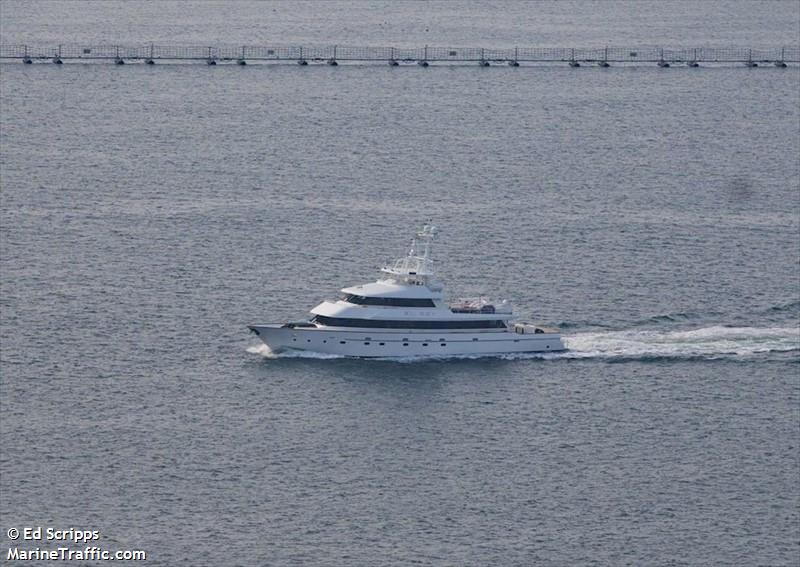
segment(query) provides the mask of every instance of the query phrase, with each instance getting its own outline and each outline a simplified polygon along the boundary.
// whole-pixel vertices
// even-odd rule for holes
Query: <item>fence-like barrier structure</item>
[[[786,46],[770,48],[730,47],[671,48],[649,47],[630,48],[616,47],[590,48],[534,48],[526,47],[497,49],[462,47],[436,47],[428,46],[413,48],[340,46],[176,46],[150,44],[136,45],[90,45],[74,43],[55,45],[0,44],[0,59],[20,60],[26,63],[43,60],[58,63],[65,61],[92,61],[109,60],[120,64],[129,61],[140,61],[150,64],[160,61],[204,61],[210,64],[228,61],[244,64],[248,62],[324,62],[330,64],[341,62],[387,62],[393,65],[404,63],[416,63],[426,66],[430,63],[477,63],[485,66],[495,63],[517,66],[521,63],[568,63],[574,67],[583,63],[593,63],[606,66],[612,63],[656,63],[662,66],[681,63],[695,66],[701,63],[744,63],[752,67],[765,62],[781,66],[800,62],[800,46]]]

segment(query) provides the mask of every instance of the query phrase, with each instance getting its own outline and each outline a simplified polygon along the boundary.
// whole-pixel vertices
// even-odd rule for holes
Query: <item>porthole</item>
[[[424,347],[427,347],[428,345],[428,343],[422,343],[423,348]]]
[[[403,343],[403,346],[407,346],[405,347],[409,346],[409,343]]]
[[[371,343],[367,341],[366,342],[365,340],[364,345],[370,345]]]
[[[307,342],[310,343],[311,341],[311,339],[307,339]]]
[[[550,349],[550,345],[546,345],[546,348],[549,349]]]
[[[385,344],[384,342],[380,342],[379,345],[380,346],[384,346]]]
[[[440,342],[440,346],[444,347],[447,346],[446,343],[442,342],[441,344]]]
[[[346,344],[346,341],[340,341],[340,344]]]

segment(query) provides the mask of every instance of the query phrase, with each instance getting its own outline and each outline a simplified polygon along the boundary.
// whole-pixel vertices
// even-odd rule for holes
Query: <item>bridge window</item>
[[[345,296],[344,301],[349,303],[358,305],[377,306],[406,307],[420,307],[431,308],[435,307],[433,300],[429,299],[415,298],[370,297],[349,294]]]

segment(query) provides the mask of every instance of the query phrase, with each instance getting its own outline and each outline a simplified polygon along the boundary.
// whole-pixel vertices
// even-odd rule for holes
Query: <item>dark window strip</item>
[[[368,297],[350,294],[343,298],[346,302],[358,305],[377,306],[408,307],[420,307],[431,308],[435,307],[433,300],[429,299],[411,298],[374,297]]]
[[[505,328],[506,324],[501,320],[443,321],[424,321],[376,320],[345,318],[339,318],[316,315],[312,321],[326,326],[343,327],[374,328],[401,329],[472,329]]]

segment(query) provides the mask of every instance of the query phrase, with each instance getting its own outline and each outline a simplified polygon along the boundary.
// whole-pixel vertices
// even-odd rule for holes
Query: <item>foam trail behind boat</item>
[[[745,356],[771,352],[786,352],[800,350],[800,329],[788,327],[768,327],[770,328],[713,326],[693,330],[671,331],[640,330],[578,333],[563,339],[569,351],[561,356],[572,358],[635,358],[668,357],[679,358],[702,357]]]

